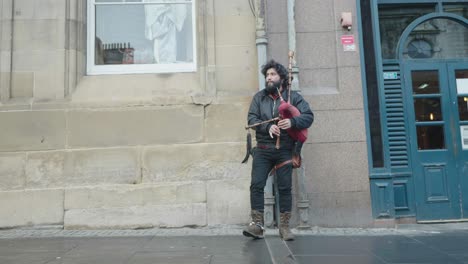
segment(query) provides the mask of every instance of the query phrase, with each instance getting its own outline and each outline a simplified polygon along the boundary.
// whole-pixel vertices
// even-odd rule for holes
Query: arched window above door
[[[442,4],[441,8],[437,7],[436,3],[419,3],[397,4],[379,4],[378,8],[379,30],[380,34],[381,54],[383,60],[387,60],[398,59],[398,53],[397,51],[400,38],[406,28],[417,19],[423,16],[443,12],[449,14],[456,15],[460,17],[468,18],[468,2],[460,3],[447,2]],[[458,54],[454,55],[449,53],[445,53],[438,54],[437,46],[429,40],[432,38],[426,35],[426,38],[419,36],[412,36],[405,44],[404,48],[405,58],[419,59],[426,58],[439,58],[437,55],[442,59],[447,58],[457,58]],[[431,22],[427,21],[420,25],[415,29],[415,33],[419,30],[429,29],[439,22]],[[449,20],[445,20],[448,21],[447,26],[450,26],[456,23]],[[457,29],[448,28],[454,30],[461,30],[463,26]]]
[[[398,42],[404,30],[416,19],[425,15],[435,12],[435,4],[422,4],[400,5],[379,5],[379,25],[381,40],[382,59],[397,59],[397,51]]]
[[[456,21],[443,18],[435,18],[422,23],[413,30],[405,41],[403,56],[404,59],[445,59],[468,58],[468,28]]]

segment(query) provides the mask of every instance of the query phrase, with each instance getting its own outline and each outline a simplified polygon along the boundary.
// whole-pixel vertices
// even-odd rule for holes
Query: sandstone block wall
[[[252,95],[258,90],[257,60],[255,36],[255,18],[247,0],[197,0],[197,71],[189,73],[157,74],[86,75],[86,0],[0,0],[0,209],[0,228],[45,225],[62,225],[66,228],[133,228],[198,226],[248,223],[249,202],[250,164],[239,164],[245,153],[245,132],[246,116]],[[350,32],[344,32],[339,25],[340,12],[352,12],[356,22],[356,2],[352,0],[296,0],[297,60],[301,90],[315,112],[316,119],[304,148],[307,194],[309,198],[309,224],[323,226],[366,226],[372,222],[369,189],[362,87],[360,79],[359,52],[344,52],[339,39],[344,34],[353,34],[358,42],[357,26]],[[267,1],[268,55],[287,65],[287,28],[286,1]]]
[[[226,224],[242,224],[248,222],[250,165],[239,164],[245,153],[245,132],[243,128],[251,95],[257,91],[255,32],[255,20],[246,1],[197,0],[197,30],[198,70],[192,73],[86,76],[86,0],[50,0],[44,1],[2,0],[0,6],[1,21],[0,42],[1,59],[0,76],[0,207],[0,228],[24,226],[59,225],[69,229],[84,228],[137,228],[199,226]]]

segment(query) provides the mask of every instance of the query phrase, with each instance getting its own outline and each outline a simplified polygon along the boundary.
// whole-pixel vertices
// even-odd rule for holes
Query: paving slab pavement
[[[241,227],[203,228],[199,229],[147,230],[82,230],[24,229],[0,230],[0,264],[7,264],[154,264],[177,263],[184,264],[215,264],[264,263],[268,264],[289,263],[347,263],[351,264],[420,263],[468,264],[468,225],[464,224],[450,225],[407,225],[392,229],[333,229],[315,228],[305,231],[293,230],[297,235],[296,240],[289,242],[281,241],[276,230],[268,229],[265,239],[255,240],[241,236]]]

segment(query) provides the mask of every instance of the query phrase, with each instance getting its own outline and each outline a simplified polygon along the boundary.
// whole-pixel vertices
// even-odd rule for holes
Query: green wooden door
[[[466,151],[468,151],[468,84],[464,81],[468,76],[468,64],[459,64],[443,62],[409,62],[404,64],[405,72],[405,84],[406,110],[408,119],[412,164],[414,179],[416,206],[416,217],[418,221],[438,221],[460,219],[464,217],[462,212],[468,208],[463,198],[463,194],[467,195],[466,188],[466,176],[468,169],[468,162]],[[466,140],[466,146],[462,140]]]

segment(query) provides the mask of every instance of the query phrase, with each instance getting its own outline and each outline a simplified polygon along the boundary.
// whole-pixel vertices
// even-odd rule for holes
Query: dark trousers
[[[250,193],[251,209],[260,211],[264,211],[264,189],[269,173],[274,166],[292,158],[292,149],[283,149],[281,148],[278,150],[273,147],[264,149],[256,148],[253,157],[253,161],[251,178]],[[277,178],[277,182],[279,193],[280,212],[291,212],[292,202],[291,188],[292,186],[292,163],[283,166],[276,170]]]

